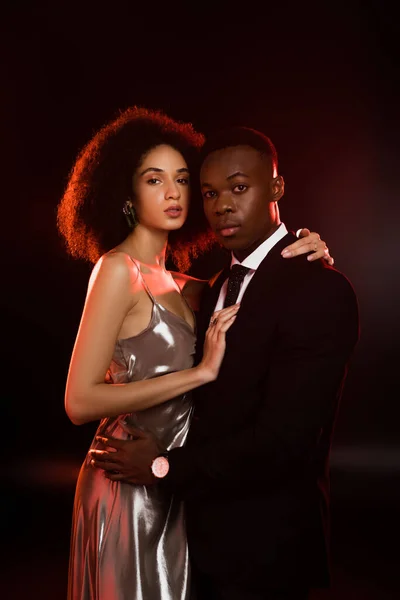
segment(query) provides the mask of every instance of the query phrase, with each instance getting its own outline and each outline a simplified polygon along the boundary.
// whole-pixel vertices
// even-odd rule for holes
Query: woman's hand
[[[211,381],[215,380],[218,375],[223,358],[225,353],[226,343],[225,337],[226,333],[233,323],[236,317],[240,304],[236,304],[213,313],[208,329],[206,333],[202,360],[198,366],[198,368],[205,372]]]
[[[334,264],[334,259],[330,256],[328,248],[325,242],[321,239],[319,234],[315,232],[310,232],[310,230],[304,228],[299,231],[299,238],[296,242],[285,248],[281,253],[284,258],[292,258],[299,255],[312,252],[307,258],[307,260],[312,261],[322,258],[331,266]]]

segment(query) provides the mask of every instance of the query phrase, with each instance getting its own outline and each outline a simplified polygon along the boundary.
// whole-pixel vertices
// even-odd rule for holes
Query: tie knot
[[[239,264],[234,264],[231,268],[229,278],[231,280],[233,280],[241,283],[246,275],[250,270],[250,269]]]

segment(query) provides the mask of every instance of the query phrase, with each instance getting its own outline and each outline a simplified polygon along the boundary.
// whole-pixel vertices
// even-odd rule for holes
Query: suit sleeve
[[[338,272],[332,270],[323,276],[323,286],[320,277],[299,287],[282,313],[283,317],[278,324],[277,345],[273,360],[266,368],[264,376],[260,378],[260,406],[252,424],[222,439],[212,440],[199,447],[176,449],[170,453],[170,470],[167,486],[184,496],[196,494],[196,490],[205,491],[247,482],[276,481],[290,473],[308,469],[315,455],[315,450],[324,432],[329,431],[332,426],[346,372],[347,364],[358,338],[358,309],[355,294],[349,282]]]

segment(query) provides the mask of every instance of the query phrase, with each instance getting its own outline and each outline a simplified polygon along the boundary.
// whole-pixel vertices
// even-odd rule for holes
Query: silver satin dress
[[[190,570],[185,528],[183,504],[169,495],[157,485],[146,487],[111,481],[105,478],[103,471],[95,469],[89,464],[92,457],[88,454],[82,466],[77,484],[74,507],[69,574],[68,600],[189,600],[191,593]],[[108,375],[112,383],[122,383],[147,379],[192,367],[196,336],[187,322],[157,303],[146,287],[153,302],[152,316],[148,327],[138,335],[117,342]],[[125,440],[128,436],[119,422],[123,420],[157,436],[168,450],[185,444],[192,414],[191,395],[185,394],[158,406],[135,413],[102,420],[96,434],[105,434]],[[96,448],[98,443],[94,440],[90,448]]]

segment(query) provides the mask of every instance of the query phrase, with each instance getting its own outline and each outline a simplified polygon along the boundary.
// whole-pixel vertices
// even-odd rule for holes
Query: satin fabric
[[[192,597],[189,559],[186,538],[183,505],[158,486],[145,487],[110,481],[104,477],[103,471],[92,468],[88,453],[81,469],[77,485],[74,507],[68,591],[68,600],[188,600]],[[156,302],[151,293],[147,290],[153,302],[152,316],[148,327],[138,335],[117,342],[108,375],[111,382],[118,383],[147,379],[191,367],[195,348],[195,335],[188,323]],[[192,414],[191,394],[185,394],[158,406],[139,412],[101,420],[96,436],[104,434],[126,440],[128,436],[121,426],[121,419],[156,435],[168,450],[181,446],[185,443]],[[90,448],[97,448],[95,439]]]

